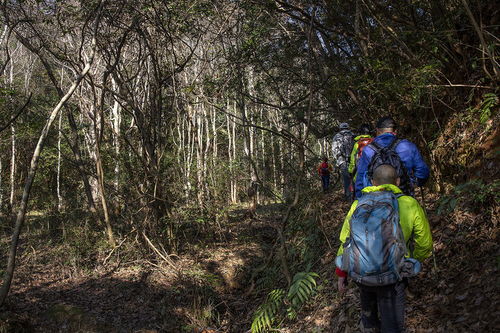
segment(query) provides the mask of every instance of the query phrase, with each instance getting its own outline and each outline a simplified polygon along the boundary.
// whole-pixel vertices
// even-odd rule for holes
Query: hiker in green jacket
[[[366,187],[361,191],[366,195],[385,191],[394,193],[397,200],[399,216],[399,223],[407,249],[407,256],[421,261],[428,257],[432,254],[432,237],[428,221],[424,210],[414,198],[406,195],[402,195],[402,191],[397,187],[399,180],[396,170],[391,165],[380,165],[374,172],[372,179],[373,186]],[[362,332],[404,332],[405,294],[405,288],[407,284],[407,278],[403,277],[402,279],[388,285],[370,286],[357,282],[360,290],[361,316]],[[350,235],[351,229],[351,219],[358,205],[358,199],[352,205],[345,219],[340,235],[340,245],[337,255],[341,257],[344,252],[344,245],[350,236],[356,238]],[[338,277],[338,285],[339,293],[343,293],[346,287],[348,272],[343,271],[337,264],[336,273]],[[381,234],[381,239],[388,236]],[[361,205],[359,209],[365,209]],[[371,256],[375,255],[374,251]]]
[[[349,173],[353,179],[354,183],[356,179],[356,166],[363,149],[369,144],[373,141],[372,135],[372,127],[368,124],[364,124],[360,127],[359,132],[360,134],[354,138],[354,145],[352,151],[350,155],[350,159],[348,169]]]

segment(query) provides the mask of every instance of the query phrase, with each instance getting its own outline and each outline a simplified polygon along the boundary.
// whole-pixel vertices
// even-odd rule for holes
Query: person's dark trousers
[[[343,180],[344,188],[344,192],[345,200],[349,202],[352,201],[352,195],[350,187],[351,183],[351,179],[347,166],[343,167],[342,166],[341,171]]]
[[[392,285],[379,287],[370,287],[359,285],[360,290],[361,316],[362,332],[366,333],[370,332],[393,333],[397,333],[404,332],[405,296],[406,281],[402,281]]]
[[[326,192],[328,191],[330,180],[330,175],[321,175],[321,179],[322,183],[323,191]]]

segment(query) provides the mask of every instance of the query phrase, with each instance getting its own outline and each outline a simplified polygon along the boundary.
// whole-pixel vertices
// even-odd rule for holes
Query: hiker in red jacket
[[[323,162],[319,164],[318,169],[318,173],[321,178],[323,190],[325,193],[329,190],[330,176],[331,172],[333,172],[333,166],[329,163],[328,162],[328,158],[324,156],[323,161]]]

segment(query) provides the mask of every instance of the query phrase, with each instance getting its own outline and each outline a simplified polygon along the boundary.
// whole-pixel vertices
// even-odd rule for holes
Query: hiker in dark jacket
[[[349,160],[352,150],[354,143],[353,139],[354,137],[353,133],[351,132],[347,123],[341,123],[339,126],[340,131],[333,138],[332,143],[332,147],[333,157],[335,161],[335,165],[341,172],[343,180],[345,200],[350,202],[352,201],[351,186],[351,178],[348,171]]]
[[[368,175],[370,161],[375,154],[373,143],[375,143],[382,147],[387,147],[393,143],[397,138],[396,127],[396,123],[392,117],[383,117],[377,123],[377,135],[373,142],[364,149],[357,166],[357,176],[355,184],[355,198],[359,198],[362,194],[362,189],[372,184]],[[410,189],[408,195],[414,195],[413,188],[416,186],[423,186],[429,177],[430,171],[422,157],[417,147],[410,141],[403,139],[397,145],[394,149],[406,168],[410,183],[408,186]]]

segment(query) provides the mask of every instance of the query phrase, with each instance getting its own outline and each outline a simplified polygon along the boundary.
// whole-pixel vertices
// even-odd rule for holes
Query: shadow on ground
[[[197,328],[215,327],[226,332],[238,332],[248,329],[256,297],[243,297],[249,286],[252,269],[262,264],[276,237],[275,225],[281,205],[271,207],[261,207],[256,218],[251,222],[243,217],[244,211],[234,212],[228,227],[231,242],[213,241],[205,248],[198,248],[181,256],[176,263],[181,273],[177,274],[164,267],[156,268],[144,262],[123,264],[108,272],[88,270],[80,274],[68,274],[67,267],[62,266],[65,260],[53,257],[68,255],[51,249],[51,241],[47,239],[44,252],[36,257],[21,254],[19,265],[9,297],[0,317],[0,331],[16,332],[195,332]],[[21,245],[21,252],[28,251],[31,245],[27,240]]]

